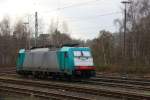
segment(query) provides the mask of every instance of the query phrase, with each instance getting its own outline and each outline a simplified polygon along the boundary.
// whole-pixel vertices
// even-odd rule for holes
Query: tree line
[[[9,17],[5,17],[0,23],[0,65],[3,66],[15,66],[18,53],[19,49],[23,48],[28,49],[35,47],[35,37],[31,35],[34,35],[34,31],[32,27],[27,27],[23,21],[23,20],[16,21],[18,22],[14,24],[13,27],[10,25],[10,21]],[[76,40],[71,38],[68,34],[65,34],[56,29],[50,25],[50,28],[47,34],[41,34],[38,36],[36,40],[37,44],[36,46],[38,47],[51,46],[59,47],[64,44],[66,43],[75,42],[80,42],[80,40]],[[51,29],[52,28],[54,29]]]
[[[101,66],[103,67],[98,67],[102,70],[114,71],[114,72],[118,71],[119,72],[123,72],[125,71],[131,73],[149,73],[150,71],[150,1],[148,0],[128,0],[132,2],[131,3],[127,8],[127,29],[125,41],[125,49],[124,46],[124,22],[123,24],[124,19],[119,19],[115,20],[115,24],[116,22],[119,26],[119,32],[113,33],[103,30],[104,31],[100,31],[99,37],[93,40],[89,41],[90,46],[92,47],[95,59],[95,62],[97,66]]]

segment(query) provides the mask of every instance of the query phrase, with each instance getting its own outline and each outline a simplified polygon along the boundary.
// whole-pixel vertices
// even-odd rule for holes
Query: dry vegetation
[[[116,21],[119,25],[120,26],[119,33],[113,33],[105,31],[101,31],[99,37],[91,41],[90,40],[91,47],[92,47],[95,60],[96,66],[101,66],[97,69],[99,70],[112,71],[121,72],[125,71],[131,73],[149,73],[150,71],[150,24],[150,1],[148,0],[129,0],[133,2],[129,5],[127,12],[127,29],[125,41],[125,55],[124,52],[124,40],[123,25],[123,21],[118,19]]]

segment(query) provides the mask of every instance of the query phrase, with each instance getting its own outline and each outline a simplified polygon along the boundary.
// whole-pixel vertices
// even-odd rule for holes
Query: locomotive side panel
[[[43,52],[26,52],[26,56],[23,66],[24,66],[23,69],[25,70],[40,71],[45,71],[54,72],[58,72],[60,71],[59,68],[57,57],[57,51],[45,51]]]
[[[57,51],[48,51],[50,52],[46,52],[44,57],[43,60],[44,60],[43,67],[49,68],[47,69],[54,72],[59,72],[60,71],[58,59],[57,55]]]

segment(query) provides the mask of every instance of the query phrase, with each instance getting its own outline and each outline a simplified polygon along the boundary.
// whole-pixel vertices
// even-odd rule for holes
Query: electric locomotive
[[[29,50],[21,49],[19,50],[17,62],[16,67],[17,73],[25,76],[32,75],[36,77],[48,77],[50,76],[55,77],[57,76],[62,77],[60,76],[67,77],[74,77],[87,78],[94,77],[95,75],[95,67],[93,62],[93,58],[91,53],[91,49],[88,47],[69,47],[65,46],[58,49],[44,48],[36,48]]]

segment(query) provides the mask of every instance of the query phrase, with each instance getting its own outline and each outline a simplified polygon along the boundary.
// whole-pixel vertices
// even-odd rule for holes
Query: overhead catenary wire
[[[100,18],[98,17],[103,17],[117,14],[122,14],[122,12],[118,12],[120,11],[116,12],[112,12],[101,14],[95,16],[91,16],[86,18],[80,19],[75,19],[75,17],[68,17],[70,18],[74,19],[73,18],[76,20],[72,20],[70,21],[74,23],[75,22],[79,22],[84,21],[89,22],[86,20],[90,20],[94,18],[95,20],[95,17]],[[91,27],[77,28],[78,29],[92,30],[96,28],[97,28],[101,29],[102,28],[103,29],[107,27],[107,28],[110,27],[108,28],[113,27],[117,27],[114,25],[106,26],[108,25],[101,27],[97,26],[97,27],[94,26],[93,28],[93,26]],[[47,25],[49,25],[48,22]],[[67,16],[66,18],[68,18]],[[78,16],[78,18],[79,18],[79,17]]]
[[[65,21],[66,20],[74,22],[75,21],[76,22],[81,21],[85,21],[93,19],[97,20],[97,18],[109,16],[114,15],[121,14],[123,13],[119,11],[117,12],[112,12],[101,14],[100,14],[93,16],[79,17],[63,17]]]
[[[88,16],[87,18],[87,15],[85,19],[85,16],[84,18],[80,17],[79,18],[73,17],[65,17],[67,18],[72,21],[72,20],[76,19],[74,20],[86,20],[84,19],[88,20],[87,19],[92,19],[96,17],[108,16],[117,14],[121,14],[123,12],[119,11],[117,12],[112,12],[103,14],[99,14],[94,16]],[[60,3],[62,3],[60,1],[58,2],[59,4],[59,6],[55,9],[51,11],[57,11],[68,8],[81,6],[84,5],[88,4],[92,2],[96,2],[101,0],[92,0],[90,1],[84,2],[76,4],[68,5],[69,6],[60,7]],[[48,12],[48,11],[47,10],[47,12]],[[58,17],[57,18],[58,20]]]
[[[80,28],[76,28],[74,29],[81,30],[79,29],[89,30],[97,30],[98,28],[98,30],[102,29],[102,30],[107,27],[112,28],[117,27],[115,25],[111,25],[109,26],[105,26],[101,27],[99,26],[95,27],[97,26],[86,27],[82,28],[84,27]],[[95,28],[96,28],[97,29],[95,29]]]
[[[92,2],[96,2],[101,0],[92,0],[90,1],[84,2],[76,4],[74,4],[62,7],[56,10],[60,10],[73,7],[77,7],[86,5]]]
[[[57,27],[59,27],[58,22],[58,20],[61,20],[61,16],[60,13],[62,9],[63,10],[64,10],[68,8],[80,7],[84,6],[83,7],[88,5],[92,3],[96,4],[94,3],[102,0],[92,0],[88,1],[75,4],[63,5],[62,6],[60,1],[61,0],[59,0],[58,4],[59,2],[59,4],[57,8],[55,9],[53,9],[49,11],[42,11],[42,13],[46,13],[45,12],[48,14],[54,11],[60,11],[58,13],[60,14],[58,15],[56,15],[60,17],[57,17]],[[93,20],[97,19],[96,20],[99,18],[105,16],[103,17],[108,16],[119,14],[123,13],[120,11],[116,11],[118,12],[112,12],[101,14],[94,15],[90,16],[87,16],[83,17],[85,16],[81,17],[69,17],[65,16],[67,17],[63,16],[63,18],[62,16],[63,20],[67,20],[71,22],[77,22],[91,20],[95,19]]]
[[[122,12],[112,12],[108,13],[100,14],[94,16],[90,16],[82,17],[64,17],[67,18],[69,20],[73,21],[76,20],[74,21],[79,20],[83,21],[86,20],[95,19],[96,18],[109,16],[118,14],[122,14]]]
[[[86,18],[81,17],[83,18],[79,17],[64,17],[64,20],[67,20],[73,22],[78,22],[85,21],[93,19],[96,19],[97,21],[97,18],[109,16],[118,14],[122,14],[122,12],[118,12],[120,11],[116,12],[111,12],[102,14],[94,15],[96,16],[91,16],[87,17],[86,15]],[[44,24],[48,25],[50,24],[46,23]]]
[[[61,7],[60,6],[60,1],[59,3],[59,7],[56,8],[48,11],[42,11],[45,13],[51,13],[55,11],[66,10],[64,9],[75,7],[84,6],[89,4],[93,2],[97,2],[101,0],[92,0],[90,1],[85,2],[74,4],[68,5]]]

